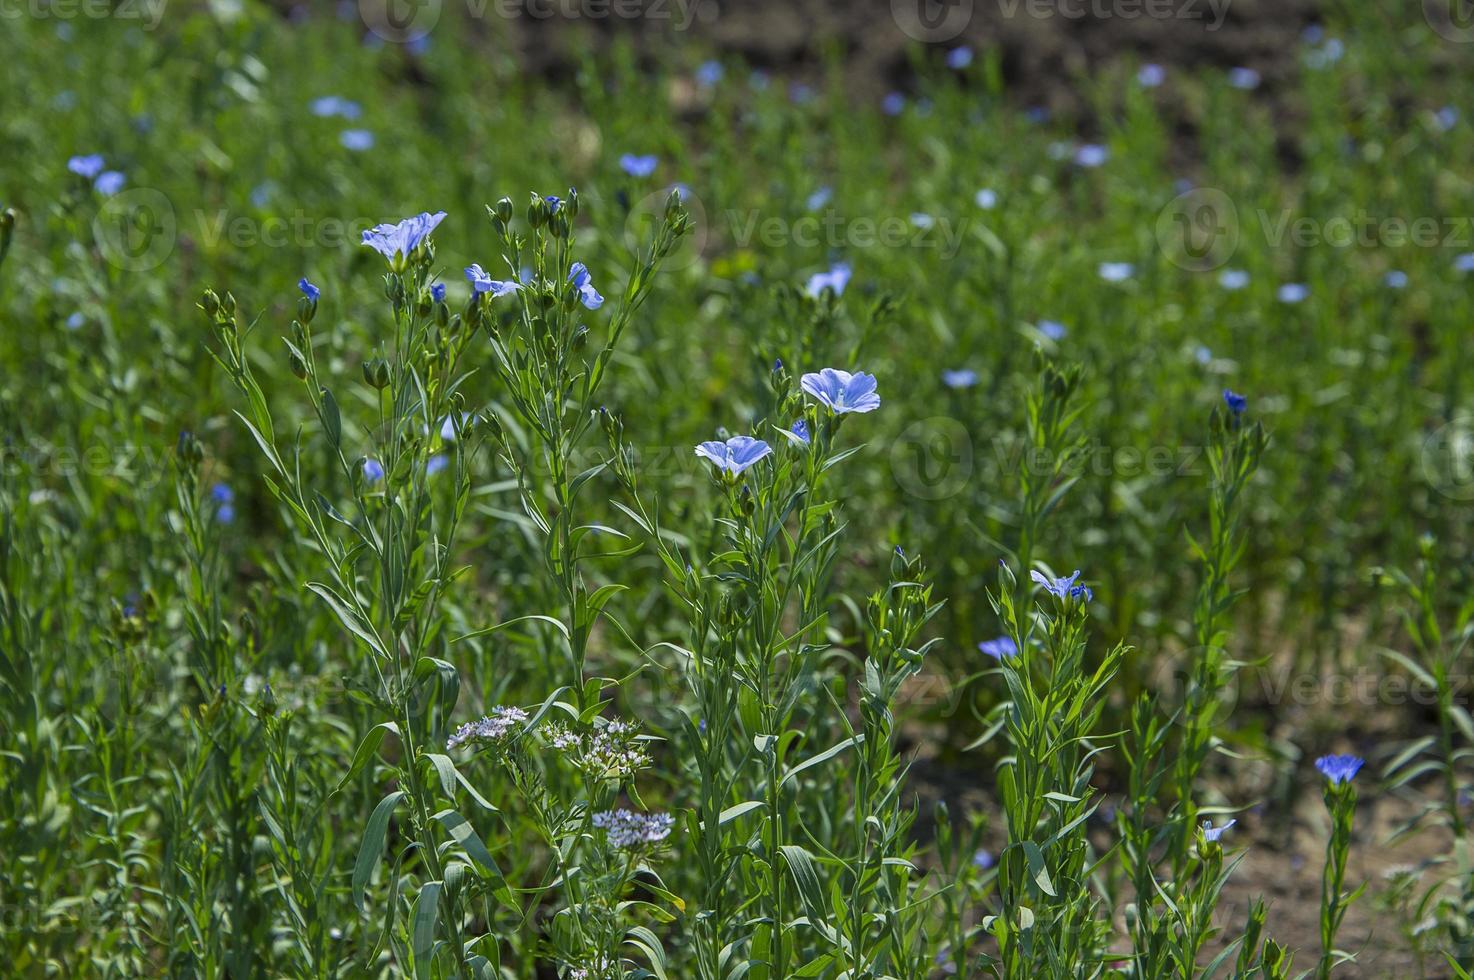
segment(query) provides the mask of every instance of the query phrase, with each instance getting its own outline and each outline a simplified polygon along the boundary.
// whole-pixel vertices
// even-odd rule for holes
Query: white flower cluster
[[[568,980],[611,980],[619,975],[616,962],[602,955],[597,955],[593,959],[585,961],[580,965],[571,966],[567,975]]]
[[[669,837],[675,823],[674,818],[668,814],[639,814],[623,809],[596,813],[592,819],[594,826],[607,831],[609,843],[616,849],[628,849],[657,843]]]
[[[527,713],[518,707],[493,707],[488,715],[479,720],[461,725],[447,741],[447,751],[469,742],[486,743],[497,743],[503,741],[516,726],[528,719]]]
[[[558,725],[547,725],[542,730],[543,736],[551,747],[565,754],[576,767],[590,776],[605,779],[621,779],[629,777],[651,764],[650,756],[639,736],[638,725],[617,720],[604,721],[587,734],[580,734]]]

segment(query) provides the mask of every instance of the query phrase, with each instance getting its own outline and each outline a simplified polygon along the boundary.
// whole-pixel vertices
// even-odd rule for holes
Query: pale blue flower
[[[571,265],[568,280],[577,291],[584,307],[590,310],[596,310],[603,304],[604,298],[595,288],[592,283],[591,276],[586,266],[580,262],[576,262]]]
[[[977,191],[975,197],[975,202],[979,208],[990,210],[996,207],[998,200],[998,195],[993,189],[984,188]]]
[[[854,374],[829,367],[817,373],[805,373],[801,379],[801,388],[836,414],[857,413],[867,413],[880,407],[881,401],[877,391],[877,380],[873,375],[860,372]]]
[[[360,104],[354,101],[334,96],[325,96],[313,100],[310,104],[310,109],[314,115],[325,118],[338,117],[349,120],[355,120],[361,117],[362,111]]]
[[[372,132],[362,129],[350,129],[343,131],[340,135],[340,141],[343,146],[351,151],[362,152],[372,149],[375,144],[375,138]]]
[[[709,60],[702,63],[698,68],[695,74],[697,82],[704,87],[714,87],[724,78],[724,69],[721,63],[715,60]]]
[[[1109,158],[1109,149],[1099,144],[1085,144],[1076,149],[1074,156],[1074,161],[1079,166],[1087,168],[1096,168],[1102,166]]]
[[[1460,254],[1454,259],[1454,267],[1457,272],[1464,273],[1474,272],[1474,252]]]
[[[1153,88],[1161,86],[1164,82],[1166,77],[1166,71],[1160,64],[1149,63],[1141,66],[1138,71],[1136,78],[1139,85],[1145,88]]]
[[[1122,282],[1132,278],[1135,270],[1133,263],[1123,262],[1101,262],[1098,267],[1098,274],[1105,281],[1115,283]]]
[[[85,316],[79,311],[71,314],[65,322],[68,329],[73,330],[77,330],[85,325]]]
[[[735,477],[773,452],[769,443],[744,435],[730,437],[726,442],[714,440],[704,442],[695,447],[695,455],[713,463],[719,471]]]
[[[852,270],[850,264],[843,262],[835,263],[827,272],[816,273],[809,278],[805,290],[808,295],[816,298],[822,294],[825,289],[832,289],[837,296],[843,294],[852,275]]]
[[[225,483],[216,483],[211,489],[210,494],[211,500],[216,506],[215,517],[220,524],[232,524],[236,515],[234,504],[235,498],[234,490]]]
[[[995,639],[979,643],[978,648],[982,653],[996,660],[1001,661],[1006,658],[1012,658],[1018,655],[1018,647],[1014,640],[1007,636],[1001,636]]]
[[[1297,304],[1305,300],[1309,295],[1308,287],[1300,283],[1287,283],[1280,286],[1277,291],[1277,297],[1280,302],[1287,304]]]
[[[1211,349],[1202,345],[1198,345],[1194,351],[1194,359],[1201,365],[1207,366],[1212,362],[1213,356]]]
[[[1039,321],[1036,327],[1046,337],[1052,341],[1058,342],[1066,336],[1068,331],[1065,325],[1057,321],[1047,319]]]
[[[934,227],[935,223],[935,219],[932,215],[922,212],[915,212],[910,215],[910,222],[917,228],[925,230]]]
[[[1247,271],[1239,269],[1225,269],[1218,275],[1218,282],[1221,288],[1230,291],[1238,291],[1249,285],[1250,277]]]
[[[825,185],[818,188],[806,198],[806,208],[810,211],[819,211],[829,204],[833,196],[832,187]]]
[[[426,212],[405,219],[395,224],[381,224],[362,233],[362,244],[372,248],[387,259],[393,260],[396,254],[406,257],[433,232],[447,215],[442,211],[433,214]]]
[[[1260,73],[1253,69],[1241,66],[1232,68],[1228,74],[1229,84],[1236,89],[1245,90],[1251,90],[1256,88],[1260,85],[1261,79]]]
[[[118,171],[112,170],[101,173],[94,182],[94,189],[104,196],[112,196],[121,191],[126,182],[125,175]]]
[[[371,458],[365,458],[362,465],[362,471],[365,481],[370,484],[375,483],[384,478],[385,472],[382,463],[375,459]]]
[[[1451,106],[1445,106],[1437,111],[1434,116],[1435,124],[1439,130],[1445,132],[1453,128],[1459,120],[1460,116],[1459,111],[1455,108]]]
[[[905,107],[906,101],[904,96],[899,92],[894,91],[889,93],[882,99],[881,106],[882,112],[888,116],[896,116],[902,113]]]
[[[948,67],[957,70],[964,69],[972,63],[974,55],[972,49],[967,46],[959,46],[949,51],[946,57],[946,63]]]
[[[971,369],[949,369],[942,372],[943,383],[949,388],[960,389],[971,387],[978,383],[979,377],[976,371]]]
[[[1202,830],[1204,838],[1210,842],[1219,842],[1222,834],[1237,824],[1235,819],[1231,819],[1219,827],[1213,827],[1211,821],[1204,821],[1202,825]]]
[[[627,153],[620,156],[618,164],[627,175],[638,178],[648,177],[657,169],[659,162],[658,156],[652,155],[640,155]]]
[[[72,156],[68,161],[67,168],[70,172],[89,180],[93,179],[101,173],[105,166],[105,158],[99,154]]]
[[[980,849],[975,852],[971,862],[975,868],[985,871],[993,867],[996,862],[994,855],[986,849]]]
[[[508,295],[522,288],[520,283],[514,280],[502,281],[492,279],[477,263],[465,269],[465,275],[475,294],[490,293],[493,298],[497,298]]]
[[[1333,786],[1351,782],[1355,777],[1364,764],[1364,759],[1351,755],[1329,755],[1318,758],[1314,765]]]
[[[1077,569],[1069,577],[1051,578],[1047,577],[1037,570],[1031,571],[1031,579],[1051,594],[1062,599],[1067,597],[1078,598],[1082,596],[1088,601],[1093,600],[1093,591],[1083,584],[1076,584],[1081,571]]]
[[[1401,290],[1405,288],[1408,284],[1409,280],[1407,274],[1400,270],[1389,270],[1384,277],[1384,285],[1388,288]]]

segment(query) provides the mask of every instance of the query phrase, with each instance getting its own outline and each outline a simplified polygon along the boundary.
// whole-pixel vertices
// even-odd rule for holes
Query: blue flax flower
[[[943,370],[942,375],[943,382],[948,388],[959,389],[971,387],[978,383],[979,377],[976,371],[969,369],[958,369],[956,370]]]
[[[1236,819],[1231,819],[1218,828],[1213,827],[1211,821],[1204,821],[1202,825],[1203,834],[1206,840],[1210,842],[1218,842],[1223,834],[1225,832],[1236,825]]]
[[[216,504],[216,519],[223,524],[232,524],[236,515],[234,504],[235,494],[231,487],[223,483],[217,483],[211,489],[210,494],[211,500]]]
[[[340,144],[351,151],[364,152],[373,148],[375,144],[375,137],[371,131],[363,129],[347,129],[340,134]]]
[[[299,280],[298,287],[302,294],[315,304],[320,296],[320,289],[305,277]]]
[[[596,310],[603,304],[604,298],[595,288],[592,283],[590,274],[586,266],[580,262],[575,262],[571,266],[568,278],[580,295],[580,300],[585,307],[590,310]]]
[[[811,444],[811,436],[805,419],[798,419],[793,424],[790,430],[787,431],[783,434],[796,444],[807,446]]]
[[[817,298],[826,288],[831,289],[838,295],[843,294],[852,275],[852,269],[848,263],[841,262],[835,264],[826,272],[817,273],[810,277],[806,286],[807,295]]]
[[[730,438],[724,442],[713,440],[704,442],[695,447],[695,455],[708,460],[720,471],[737,477],[745,470],[772,453],[772,447],[767,443],[749,436],[739,435]]]
[[[1037,570],[1031,571],[1031,579],[1043,587],[1047,592],[1061,599],[1068,597],[1075,598],[1083,597],[1088,601],[1093,600],[1093,591],[1083,584],[1076,584],[1081,571],[1077,569],[1070,576],[1050,579]]]
[[[405,219],[395,224],[381,224],[362,233],[362,244],[369,246],[387,259],[393,260],[396,254],[406,257],[431,234],[447,215],[442,211],[433,214],[426,212]]]
[[[1018,648],[1014,640],[1007,636],[1002,636],[995,639],[978,643],[978,649],[987,656],[1000,661],[1006,658],[1012,658],[1018,654]]]
[[[877,409],[881,403],[877,390],[877,381],[873,375],[860,372],[854,374],[833,368],[826,368],[819,372],[804,374],[801,379],[802,390],[815,398],[836,414],[857,413],[866,413]]]
[[[1053,341],[1057,342],[1061,340],[1067,335],[1068,329],[1060,322],[1046,319],[1041,321],[1037,324],[1037,328],[1044,336]]]
[[[72,156],[68,161],[67,168],[70,172],[91,180],[98,176],[103,170],[105,166],[105,160],[103,156],[98,154]]]
[[[1339,785],[1351,782],[1365,763],[1361,757],[1350,755],[1329,755],[1318,758],[1314,765],[1332,785]]]
[[[1224,389],[1223,396],[1225,403],[1235,416],[1241,415],[1245,410],[1247,406],[1247,401],[1246,397],[1229,389]]]
[[[655,155],[641,155],[625,153],[619,159],[619,166],[629,176],[639,178],[649,177],[656,170],[659,160]]]
[[[375,459],[371,458],[367,458],[363,460],[362,468],[363,476],[366,482],[373,484],[384,478],[385,472],[382,463]]]
[[[430,289],[432,300],[437,303],[444,302],[446,294],[446,286],[442,283],[434,283]]]
[[[99,193],[105,196],[112,196],[121,191],[126,182],[126,176],[119,171],[112,170],[101,173],[94,182],[94,189]]]
[[[702,63],[698,68],[695,76],[698,83],[704,87],[713,87],[721,81],[724,75],[724,68],[720,62],[713,60],[709,60]]]
[[[493,279],[477,263],[465,269],[465,275],[473,290],[476,294],[489,293],[495,298],[505,296],[522,288],[520,283],[514,280],[502,281]]]
[[[946,57],[946,63],[949,68],[956,70],[960,70],[969,66],[973,60],[973,50],[967,46],[959,46],[949,51]]]

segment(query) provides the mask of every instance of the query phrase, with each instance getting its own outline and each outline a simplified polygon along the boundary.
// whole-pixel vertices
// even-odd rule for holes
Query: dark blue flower
[[[574,262],[570,269],[568,280],[580,294],[580,300],[585,307],[590,310],[596,310],[603,304],[604,298],[595,288],[592,283],[590,274],[586,266],[580,262]]]
[[[67,169],[71,172],[89,180],[96,178],[103,170],[105,166],[105,158],[99,154],[73,156],[68,160]]]
[[[216,483],[211,489],[210,494],[211,500],[216,506],[216,519],[223,524],[233,523],[235,516],[234,500],[235,495],[231,487],[223,483]]]
[[[796,444],[807,446],[811,444],[811,436],[805,419],[799,419],[795,421],[790,429],[785,431],[781,430],[786,437]]]
[[[437,303],[444,302],[446,294],[446,286],[442,283],[434,283],[430,289],[432,300]]]
[[[877,390],[877,382],[875,376],[861,372],[852,373],[832,368],[826,368],[817,373],[807,373],[801,377],[801,386],[804,391],[828,407],[834,414],[866,413],[877,409],[881,403]]]
[[[897,116],[903,112],[906,104],[905,96],[899,92],[892,91],[885,96],[882,100],[881,105],[882,112],[888,116]]]
[[[562,201],[560,197],[553,195],[548,195],[544,197],[545,203],[549,206],[550,210],[555,213],[562,207]]]
[[[713,440],[704,442],[695,447],[695,455],[710,461],[721,471],[736,477],[748,468],[772,453],[772,449],[767,442],[748,436],[741,435],[730,438],[724,442]]]
[[[405,219],[395,224],[381,224],[362,233],[362,244],[372,248],[391,262],[396,254],[406,257],[431,234],[447,215],[442,211],[433,214],[426,212]]]
[[[1226,404],[1235,416],[1239,416],[1245,411],[1247,404],[1247,400],[1245,396],[1234,392],[1229,389],[1225,389],[1223,393],[1223,398]]]
[[[303,295],[307,297],[313,304],[317,302],[320,296],[320,289],[305,277],[299,280],[298,286]]]
[[[1007,636],[1001,636],[995,639],[979,643],[978,648],[983,654],[1000,661],[1006,658],[1011,658],[1018,655],[1018,647],[1014,640]]]
[[[1365,763],[1361,757],[1350,755],[1329,755],[1318,758],[1314,765],[1332,785],[1339,785],[1351,782]]]
[[[495,298],[505,296],[522,288],[520,283],[514,280],[502,281],[492,279],[477,263],[465,269],[465,276],[476,294],[489,293]]]
[[[625,153],[619,159],[619,164],[622,170],[631,177],[642,178],[650,176],[658,168],[659,159],[654,155],[641,155]]]

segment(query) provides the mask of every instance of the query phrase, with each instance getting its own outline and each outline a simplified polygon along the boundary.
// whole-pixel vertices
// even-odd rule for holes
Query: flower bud
[[[534,230],[541,228],[546,221],[550,213],[548,204],[539,194],[532,193],[526,216],[528,223]]]
[[[307,368],[305,364],[297,353],[291,352],[289,355],[291,372],[300,380],[304,380],[307,376]]]
[[[571,221],[576,218],[579,210],[579,196],[576,189],[570,187],[568,191],[568,195],[563,204],[563,210],[567,218]]]
[[[221,304],[222,309],[227,316],[233,316],[236,311],[236,302],[232,294],[228,290]]]
[[[211,289],[207,288],[204,292],[201,299],[200,306],[209,317],[215,317],[218,313],[220,309],[220,300],[216,293]]]
[[[7,237],[14,227],[16,222],[16,212],[11,208],[7,208],[2,212],[0,212],[0,232],[4,232]]]
[[[570,350],[576,353],[581,351],[586,347],[589,331],[586,325],[580,324],[575,331],[571,339],[570,346]]]
[[[301,296],[298,301],[297,310],[297,315],[300,320],[305,323],[310,323],[315,315],[317,307],[317,302],[307,296]]]
[[[388,364],[381,358],[373,358],[364,362],[362,366],[363,376],[366,383],[377,390],[381,390],[387,387],[390,381],[390,372]]]
[[[191,470],[197,468],[202,461],[204,456],[203,449],[197,438],[189,430],[182,430],[179,435],[176,447],[176,452],[181,463]]]
[[[496,218],[500,220],[503,224],[509,224],[513,217],[514,207],[513,203],[509,197],[503,197],[496,202],[493,213]]]

